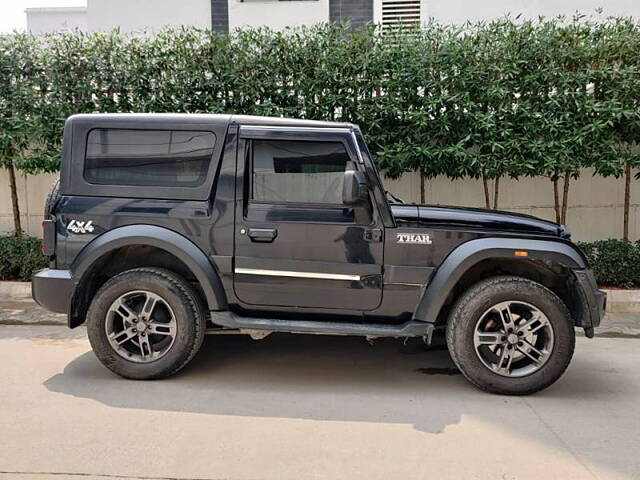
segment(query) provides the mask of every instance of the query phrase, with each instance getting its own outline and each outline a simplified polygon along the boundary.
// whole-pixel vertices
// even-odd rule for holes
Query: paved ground
[[[56,314],[48,311],[38,305],[30,298],[14,298],[8,299],[0,297],[0,325],[66,325],[66,314]]]
[[[640,479],[640,340],[636,338],[579,338],[574,361],[562,380],[541,394],[518,398],[490,395],[475,390],[455,371],[445,350],[408,354],[397,341],[380,341],[371,346],[357,338],[275,335],[258,342],[240,336],[209,337],[199,355],[181,375],[163,381],[139,382],[122,380],[106,371],[91,353],[82,328],[72,331],[60,326],[0,325],[0,478],[70,478],[102,476],[161,478],[236,479],[388,479],[392,478],[477,479]]]

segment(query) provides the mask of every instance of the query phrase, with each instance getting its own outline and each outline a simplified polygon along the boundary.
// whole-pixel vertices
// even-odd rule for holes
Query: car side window
[[[87,140],[86,156],[84,170],[84,177],[88,183],[103,185],[177,187],[198,187],[205,181],[212,158],[216,135],[209,131],[113,129],[98,128],[90,131]]]
[[[251,198],[254,202],[342,205],[342,190],[344,174],[350,160],[345,146],[340,142],[266,140],[252,140],[252,163]]]

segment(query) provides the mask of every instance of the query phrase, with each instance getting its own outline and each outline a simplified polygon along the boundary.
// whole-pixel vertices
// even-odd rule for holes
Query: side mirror
[[[365,175],[361,172],[353,170],[348,170],[344,172],[343,192],[342,197],[344,205],[355,206],[361,205],[367,201],[368,197],[368,188]]]

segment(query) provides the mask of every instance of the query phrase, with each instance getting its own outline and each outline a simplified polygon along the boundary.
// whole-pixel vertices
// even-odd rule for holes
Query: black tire
[[[54,209],[56,204],[60,198],[60,179],[58,178],[53,184],[48,194],[45,202],[44,213],[44,218],[49,219],[53,215]]]
[[[572,318],[564,303],[551,291],[542,285],[525,278],[509,276],[499,276],[484,280],[469,288],[456,302],[449,316],[446,335],[447,343],[451,357],[463,374],[473,385],[487,392],[509,395],[525,395],[540,391],[554,383],[564,373],[570,362],[575,348],[575,334]],[[475,329],[484,312],[500,302],[525,302],[535,307],[546,316],[553,331],[553,346],[547,359],[537,370],[525,376],[513,377],[500,375],[484,364],[476,350],[474,340]]]
[[[96,356],[110,370],[123,377],[133,379],[157,379],[170,376],[182,369],[194,356],[202,345],[206,328],[204,310],[198,296],[190,284],[179,276],[167,270],[158,268],[136,268],[119,274],[111,278],[99,289],[92,302],[87,314],[87,325],[89,341]],[[174,342],[163,356],[148,363],[136,363],[121,356],[110,344],[106,333],[107,312],[114,301],[128,292],[146,290],[160,296],[168,304],[175,314],[176,332]]]

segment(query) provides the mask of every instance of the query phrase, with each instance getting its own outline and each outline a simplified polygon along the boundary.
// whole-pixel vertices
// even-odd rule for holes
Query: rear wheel
[[[96,355],[107,368],[124,377],[135,379],[150,379],[166,377],[177,372],[189,362],[201,346],[205,330],[205,317],[197,295],[186,281],[170,271],[154,268],[139,268],[127,271],[113,277],[103,285],[95,296],[87,314],[89,340]]]
[[[529,394],[544,389],[556,381],[566,369],[574,352],[575,336],[571,317],[563,302],[552,292],[542,285],[524,278],[504,276],[492,278],[479,282],[462,295],[453,307],[447,327],[447,344],[453,360],[468,380],[477,387],[490,392],[505,394]]]

